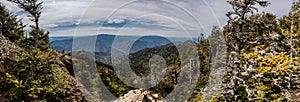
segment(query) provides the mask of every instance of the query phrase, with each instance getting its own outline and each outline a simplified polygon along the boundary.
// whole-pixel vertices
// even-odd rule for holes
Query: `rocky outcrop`
[[[0,58],[2,58],[6,56],[8,57],[9,56],[13,56],[17,54],[22,52],[22,49],[21,48],[17,46],[13,43],[5,38],[4,36],[0,34]]]
[[[67,70],[71,76],[75,77],[74,71],[73,68],[72,57],[67,55],[61,54],[59,56],[60,60],[62,63],[62,65],[61,66]]]
[[[163,100],[161,96],[158,95],[160,94],[154,94],[151,92],[147,90],[143,89],[139,89],[135,90],[132,90],[128,92],[128,93],[114,101],[117,102],[167,102]]]
[[[291,95],[290,98],[291,100],[289,101],[294,102],[300,102],[300,90],[297,90],[293,91],[289,94]]]
[[[66,87],[63,91],[63,92],[65,95],[66,96],[70,98],[70,101],[75,102],[79,102],[77,101],[83,102],[87,102],[86,98],[84,96],[84,92],[81,91],[85,90],[84,86],[80,83],[72,76],[68,76],[67,79],[67,83]],[[85,92],[87,92],[86,90]]]

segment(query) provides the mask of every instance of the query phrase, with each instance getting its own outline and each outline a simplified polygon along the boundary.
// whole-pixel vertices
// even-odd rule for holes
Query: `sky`
[[[213,26],[219,26],[221,27],[225,25],[227,20],[226,13],[231,10],[231,6],[224,0],[43,0],[44,4],[43,3],[44,8],[40,22],[41,27],[50,32],[50,36],[76,36],[89,35],[104,34],[127,35],[155,35],[175,37],[188,37],[186,36],[196,37],[200,35],[200,33],[209,34]],[[278,18],[288,14],[293,0],[270,0],[271,6],[264,8],[259,8],[260,13],[261,11],[268,12],[276,14]],[[29,25],[32,24],[27,17],[27,13],[18,8],[17,6],[5,0],[0,0],[9,10],[18,16],[18,18],[22,19],[24,23]]]

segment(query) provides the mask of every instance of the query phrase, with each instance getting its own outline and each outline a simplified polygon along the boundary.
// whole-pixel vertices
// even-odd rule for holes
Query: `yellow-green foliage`
[[[298,74],[299,70],[298,65],[297,58],[291,58],[288,54],[287,56],[287,52],[281,52],[275,53],[265,52],[265,50],[260,49],[260,50],[243,54],[241,56],[241,60],[247,69],[253,67],[255,70],[249,74],[249,73],[246,75],[250,75],[250,79],[244,81],[248,81],[248,86],[253,86],[253,88],[248,87],[247,91],[251,91],[248,94],[251,98],[262,101],[282,101],[286,100],[289,96],[287,95],[291,90],[300,88],[297,82],[300,80]],[[255,48],[261,48],[259,46]]]
[[[60,89],[65,88],[65,81],[67,73],[59,69],[59,65],[57,57],[57,53],[54,51],[48,51],[44,52],[37,50],[33,50],[25,54],[25,52],[18,55],[19,56],[2,58],[3,63],[0,64],[0,78],[1,98],[5,97],[4,101],[56,101],[60,100],[58,96]]]
[[[245,60],[250,60],[255,62],[258,66],[259,67],[255,68],[259,74],[264,74],[264,73],[273,71],[276,72],[277,75],[282,74],[283,74],[288,71],[290,72],[297,69],[297,66],[294,64],[298,64],[297,59],[299,58],[292,58],[292,60],[286,52],[282,52],[278,54],[272,55],[274,54],[268,53],[264,53],[263,55],[258,52],[251,52],[253,53],[242,54],[242,56],[241,58]]]

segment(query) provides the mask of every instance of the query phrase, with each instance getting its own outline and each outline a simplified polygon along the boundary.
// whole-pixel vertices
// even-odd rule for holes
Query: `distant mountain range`
[[[166,45],[173,43],[179,44],[185,41],[189,40],[189,38],[181,37],[170,37],[166,38],[159,36],[122,36],[116,35],[100,34],[102,35],[92,36],[72,37],[73,36],[57,37],[50,37],[50,41],[51,43],[52,49],[59,51],[65,51],[70,52],[72,51],[72,47],[82,46],[86,46],[85,43],[87,42],[86,40],[92,37],[97,37],[96,41],[95,50],[96,51],[87,51],[90,52],[95,52],[95,55],[96,59],[105,62],[110,58],[111,53],[112,49],[118,49],[121,53],[127,51],[122,51],[122,44],[124,44],[124,45],[129,42],[134,42],[134,43],[130,49],[129,53],[134,53],[147,48],[151,48],[158,47]],[[81,41],[81,39],[83,43],[75,46],[73,46],[73,40],[76,39]],[[119,46],[113,46],[113,42],[116,43],[120,43]],[[119,38],[118,42],[114,42],[115,38]],[[196,42],[197,41],[197,37],[192,39]],[[78,49],[80,48],[76,48],[74,49]]]

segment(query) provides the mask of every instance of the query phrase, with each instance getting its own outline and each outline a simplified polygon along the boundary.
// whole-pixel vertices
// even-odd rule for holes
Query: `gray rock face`
[[[17,54],[22,52],[22,49],[21,48],[17,46],[13,43],[5,38],[4,36],[0,34],[0,58],[2,57],[9,56],[13,56]]]
[[[161,96],[158,95],[160,94],[154,94],[147,90],[143,89],[138,89],[136,90],[132,90],[128,92],[128,93],[114,101],[115,102],[167,102],[163,100]]]

